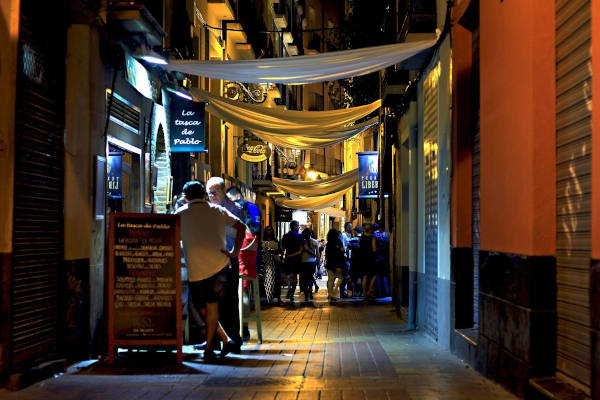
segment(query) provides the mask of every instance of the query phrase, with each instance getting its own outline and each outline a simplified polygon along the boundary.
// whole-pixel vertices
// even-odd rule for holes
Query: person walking
[[[280,250],[279,242],[276,240],[274,230],[272,226],[267,226],[264,230],[262,244],[262,267],[265,295],[268,303],[272,303],[276,299],[278,304],[282,304],[280,299],[281,291]]]
[[[326,240],[327,240],[325,249],[326,259],[326,266],[328,274],[328,280],[327,284],[328,292],[328,297],[330,301],[336,301],[339,294],[339,288],[341,281],[343,264],[345,261],[344,248],[340,236],[340,232],[333,228],[327,233]]]
[[[219,304],[219,310],[221,317],[221,323],[226,332],[235,341],[235,346],[231,351],[239,354],[243,341],[240,333],[239,307],[239,296],[238,292],[239,284],[239,263],[237,255],[230,258],[230,266],[227,270],[227,284],[225,288],[225,294]],[[207,182],[207,189],[209,202],[224,208],[243,222],[243,211],[232,201],[226,196],[224,179],[218,177],[212,177]],[[227,249],[233,248],[234,233],[229,229],[227,236]],[[210,225],[206,225],[210,230]]]
[[[353,232],[354,234],[348,243],[346,252],[350,263],[350,286],[352,289],[352,298],[360,297],[362,293],[361,279],[363,275],[363,269],[360,260],[360,256],[359,241],[363,231],[360,226],[356,226]]]
[[[350,287],[351,289],[350,261],[349,263],[350,258],[349,249],[348,247],[352,238],[353,225],[352,222],[346,222],[344,225],[344,230],[341,234],[341,238],[345,253],[346,257],[346,261],[343,263],[342,270],[342,278],[340,286],[340,297],[345,298],[349,297],[348,296],[347,292]]]
[[[390,241],[389,234],[384,230],[382,225],[378,224],[373,225],[374,236],[376,244],[375,261],[376,277],[380,279],[380,289],[379,294],[383,297],[389,296],[389,289],[388,285],[389,273],[389,249]],[[371,284],[372,290],[376,280],[372,280]]]
[[[319,245],[317,240],[313,238],[313,234],[311,228],[306,228],[301,232],[304,239],[304,244],[301,258],[302,262],[302,268],[300,276],[300,284],[301,292],[304,292],[306,302],[310,301],[312,297],[312,281],[315,273],[318,250]]]
[[[237,256],[241,247],[246,227],[239,219],[222,207],[207,203],[204,185],[197,181],[192,181],[185,184],[183,189],[186,203],[176,211],[181,220],[181,237],[185,253],[191,297],[195,307],[199,308],[206,325],[206,347],[203,355],[204,361],[213,361],[215,357],[213,346],[214,340],[219,324],[219,309],[218,304],[225,294],[229,258]],[[224,342],[221,354],[225,355],[232,350],[234,343],[221,329],[222,338]],[[232,249],[228,249],[226,237],[228,228],[235,232]],[[210,226],[212,229],[197,229],[202,226]]]
[[[284,252],[283,274],[286,275],[286,279],[288,283],[288,291],[286,296],[292,303],[294,300],[294,294],[297,283],[297,274],[299,274],[301,269],[301,256],[304,244],[304,239],[299,233],[299,225],[298,221],[290,221],[290,231],[285,234],[282,239],[282,245]]]
[[[369,290],[370,286],[368,288],[369,277],[376,277],[376,272],[368,268],[375,258],[376,246],[375,238],[374,238],[371,224],[366,224],[362,226],[364,230],[362,235],[359,240],[360,261],[362,269],[362,289],[365,300],[371,299],[373,297],[373,293]]]

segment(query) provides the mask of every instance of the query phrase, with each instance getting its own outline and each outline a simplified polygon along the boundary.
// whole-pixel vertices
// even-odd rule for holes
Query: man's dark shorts
[[[229,266],[228,265],[214,275],[206,279],[199,281],[190,282],[190,293],[195,307],[199,309],[204,308],[207,303],[216,303],[224,297]]]
[[[301,257],[299,254],[298,256],[290,257],[285,259],[282,268],[282,272],[286,275],[298,274],[302,272],[302,266]]]

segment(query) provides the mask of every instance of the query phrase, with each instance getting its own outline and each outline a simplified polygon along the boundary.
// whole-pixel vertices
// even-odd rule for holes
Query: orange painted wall
[[[452,29],[452,100],[453,104],[452,111],[452,166],[451,189],[451,246],[456,247],[472,247],[472,155],[471,146],[473,125],[472,110],[472,33],[461,25],[455,24]]]
[[[554,0],[480,1],[481,147],[481,249],[531,255],[553,255],[555,251],[556,222],[555,207],[555,67]]]
[[[592,258],[597,260],[600,259],[600,113],[593,110],[600,110],[600,57],[596,57],[592,56],[592,154]],[[596,55],[600,54],[600,0],[592,0],[592,14],[591,18],[592,40],[592,55]]]

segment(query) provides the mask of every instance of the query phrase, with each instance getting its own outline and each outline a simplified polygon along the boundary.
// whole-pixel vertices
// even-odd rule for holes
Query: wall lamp
[[[133,57],[147,62],[152,64],[163,65],[167,65],[168,63],[167,59],[158,53],[147,46],[143,45],[134,52]]]
[[[167,90],[172,93],[184,99],[191,101],[193,101],[193,97],[191,95],[184,91],[180,89],[174,89],[170,87],[167,87]]]

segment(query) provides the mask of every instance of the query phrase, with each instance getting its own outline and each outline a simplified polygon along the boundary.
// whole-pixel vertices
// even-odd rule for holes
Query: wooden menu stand
[[[109,223],[109,255],[107,288],[108,289],[108,363],[113,364],[115,357],[115,346],[175,346],[177,350],[177,362],[182,363],[182,349],[181,310],[182,306],[180,256],[180,221],[178,215],[135,213],[111,213]]]

